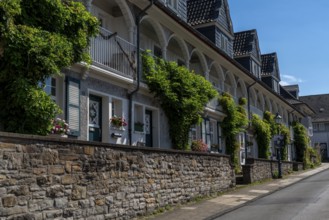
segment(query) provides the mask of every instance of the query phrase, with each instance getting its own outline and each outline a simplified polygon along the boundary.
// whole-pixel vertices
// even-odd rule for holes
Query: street
[[[228,219],[231,220],[273,220],[325,220],[329,219],[329,170],[320,173],[295,184],[291,186],[255,201],[234,211],[228,213],[215,219],[222,220]]]

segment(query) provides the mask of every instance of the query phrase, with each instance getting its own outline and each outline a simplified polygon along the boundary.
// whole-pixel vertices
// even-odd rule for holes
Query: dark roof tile
[[[261,75],[264,76],[274,76],[278,77],[279,80],[280,78],[279,74],[278,69],[276,71],[278,72],[274,72],[276,68],[277,62],[277,57],[276,53],[271,53],[269,54],[265,54],[261,55],[262,66],[261,67]]]
[[[187,8],[188,14],[187,12],[188,19],[187,19],[189,24],[193,26],[194,25],[196,25],[206,23],[213,21],[214,21],[218,18],[219,14],[219,8],[221,7],[222,1],[220,0],[188,0],[187,3]]]
[[[234,56],[239,56],[246,55],[251,53],[253,48],[252,47],[252,43],[254,39],[255,34],[255,30],[247,30],[249,31],[237,32],[239,33],[234,33],[234,43],[233,47],[234,51]]]

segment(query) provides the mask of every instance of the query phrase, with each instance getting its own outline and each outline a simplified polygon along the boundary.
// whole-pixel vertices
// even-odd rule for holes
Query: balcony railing
[[[263,111],[262,111],[256,107],[251,105],[250,108],[252,114],[256,114],[259,115],[262,119],[263,117],[263,113],[264,115]]]
[[[103,28],[100,28],[100,34],[96,37],[91,40],[91,46],[90,53],[93,61],[93,65],[116,72],[118,74],[131,78],[135,78],[136,68],[136,61],[137,57],[136,50],[136,46],[121,38],[116,34],[118,33],[113,33]]]

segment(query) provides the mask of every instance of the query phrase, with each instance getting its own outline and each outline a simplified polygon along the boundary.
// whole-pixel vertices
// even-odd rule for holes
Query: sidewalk
[[[321,166],[314,169],[285,176],[281,179],[276,179],[266,182],[260,184],[252,185],[248,185],[244,187],[238,188],[233,191],[225,193],[221,196],[194,204],[186,205],[153,217],[148,218],[150,219],[159,220],[191,220],[212,219],[220,216],[228,212],[238,208],[252,201],[265,196],[279,190],[295,183],[301,180],[311,176],[327,169],[329,169],[329,163],[323,163]]]

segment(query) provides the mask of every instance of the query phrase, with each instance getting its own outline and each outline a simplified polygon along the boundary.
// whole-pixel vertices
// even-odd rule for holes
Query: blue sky
[[[228,0],[229,4],[234,31],[237,32],[245,30],[256,29],[258,36],[262,54],[276,52],[278,57],[281,80],[281,84],[299,84],[300,96],[320,94],[329,94],[329,0],[318,0],[314,1],[298,0]]]

